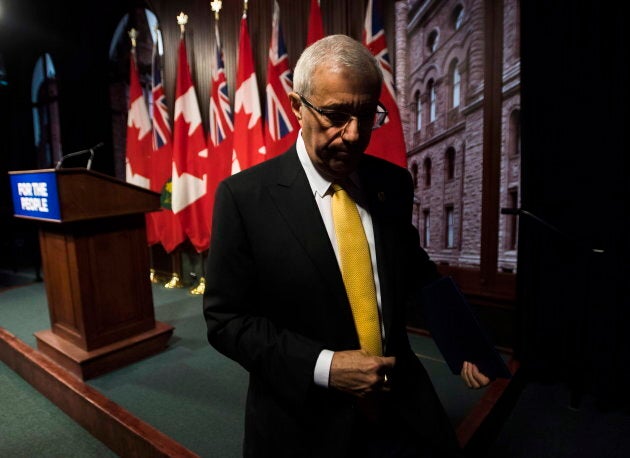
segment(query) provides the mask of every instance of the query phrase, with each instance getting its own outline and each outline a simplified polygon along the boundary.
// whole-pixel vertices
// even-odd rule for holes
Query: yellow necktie
[[[373,272],[368,243],[356,204],[339,184],[333,184],[332,212],[343,280],[354,317],[355,324],[362,349],[375,356],[382,356],[382,345],[380,323]]]

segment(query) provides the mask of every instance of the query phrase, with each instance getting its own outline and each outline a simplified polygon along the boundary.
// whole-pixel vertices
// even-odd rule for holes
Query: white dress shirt
[[[301,164],[305,172],[316,203],[319,210],[339,264],[339,256],[332,215],[331,199],[332,195],[331,182],[322,176],[313,164],[306,150],[300,131],[296,143],[297,153]],[[374,233],[371,216],[361,192],[360,183],[357,174],[353,173],[350,177],[351,186],[344,188],[356,203],[369,246],[379,312],[381,311],[381,300],[380,287],[376,259]],[[330,368],[334,352],[325,349],[319,354],[314,373],[314,382],[320,386],[328,387]],[[384,330],[381,319],[381,333],[383,336]]]

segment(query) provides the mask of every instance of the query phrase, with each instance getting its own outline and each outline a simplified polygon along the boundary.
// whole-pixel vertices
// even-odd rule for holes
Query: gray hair
[[[304,50],[296,64],[293,77],[293,85],[294,91],[305,96],[311,96],[313,90],[312,77],[317,68],[322,65],[327,65],[333,68],[344,68],[349,69],[359,76],[373,79],[379,91],[383,78],[379,64],[367,48],[362,44],[350,37],[345,35],[338,34],[328,36],[315,42]]]

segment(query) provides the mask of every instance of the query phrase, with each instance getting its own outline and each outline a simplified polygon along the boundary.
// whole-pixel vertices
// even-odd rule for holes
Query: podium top
[[[160,209],[160,194],[104,174],[82,168],[69,168],[67,169],[47,169],[9,172],[14,208],[14,216],[23,218],[60,223],[88,220],[155,211]]]

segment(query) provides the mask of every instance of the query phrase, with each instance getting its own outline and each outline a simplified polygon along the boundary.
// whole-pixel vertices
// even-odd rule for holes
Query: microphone
[[[528,217],[536,221],[540,224],[546,227],[566,239],[573,241],[576,245],[581,246],[594,253],[600,254],[604,253],[604,250],[596,248],[586,247],[581,242],[570,236],[562,232],[562,231],[546,221],[530,212],[521,208],[501,208],[499,213],[506,215],[523,215]]]
[[[58,161],[55,167],[55,171],[56,170],[60,169],[64,161],[69,158],[74,157],[88,153],[90,154],[86,167],[89,171],[91,168],[92,161],[94,157],[94,150],[95,150],[105,145],[103,142],[99,142],[99,143],[92,147],[91,148],[82,150],[65,155]]]

